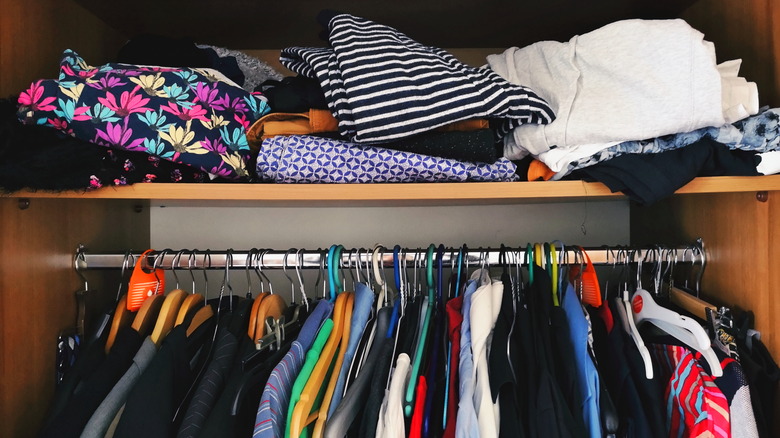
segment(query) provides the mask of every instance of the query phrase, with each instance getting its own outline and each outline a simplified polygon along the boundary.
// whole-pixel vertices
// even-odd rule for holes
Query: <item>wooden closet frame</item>
[[[222,207],[241,206],[346,206],[509,204],[539,202],[583,202],[620,197],[599,184],[572,181],[554,182],[370,185],[208,185],[142,184],[121,188],[108,188],[88,193],[20,193],[0,198],[0,418],[0,437],[32,436],[36,433],[53,391],[53,342],[59,331],[72,325],[75,317],[74,292],[83,286],[71,267],[74,250],[80,242],[96,253],[149,246],[149,203],[162,200],[169,204]],[[663,243],[678,246],[702,236],[708,248],[708,264],[701,286],[708,300],[735,308],[753,309],[758,329],[776,359],[780,358],[780,303],[773,283],[774,267],[780,256],[780,176],[699,178],[679,190],[674,197],[648,208],[631,206],[631,244]],[[19,92],[33,80],[53,76],[63,48],[73,48],[95,65],[112,57],[125,38],[121,17],[137,17],[160,2],[143,1],[119,7],[115,2],[56,0],[0,0],[0,93],[6,97]],[[687,7],[679,13],[716,45],[719,60],[743,58],[742,75],[758,83],[761,105],[780,106],[780,0],[703,0],[683,2]],[[192,9],[201,5],[175,0],[160,15],[174,7]],[[116,290],[96,279],[90,285],[99,290]],[[656,2],[637,0],[633,2],[640,9]],[[366,8],[361,1],[341,5]],[[311,24],[311,16],[299,18]],[[107,18],[105,22],[90,11]]]

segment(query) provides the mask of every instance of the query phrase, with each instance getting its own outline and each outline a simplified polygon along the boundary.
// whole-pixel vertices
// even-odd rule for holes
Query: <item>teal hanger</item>
[[[328,257],[328,271],[330,290],[330,301],[335,303],[336,295],[343,291],[343,286],[338,272],[340,263],[341,255],[344,248],[342,245],[332,245],[329,250]]]
[[[433,271],[433,258],[435,247],[432,243],[428,248],[426,258],[426,277],[428,281],[428,303],[422,324],[422,328],[420,336],[417,341],[413,359],[412,369],[409,381],[407,385],[404,402],[404,412],[406,417],[411,417],[413,408],[414,395],[420,370],[422,363],[423,353],[425,348],[434,306],[435,306],[435,287]]]
[[[528,267],[529,275],[529,284],[533,284],[534,278],[534,268],[533,270],[534,262],[534,250],[532,244],[528,243],[526,248],[525,257],[525,262]]]

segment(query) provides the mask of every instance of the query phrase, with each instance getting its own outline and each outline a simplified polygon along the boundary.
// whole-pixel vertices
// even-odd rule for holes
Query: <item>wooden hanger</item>
[[[192,333],[204,323],[214,316],[214,312],[211,305],[205,305],[198,310],[193,317],[188,328],[187,327],[186,336],[188,337],[192,335]]]
[[[250,338],[256,341],[263,336],[262,334],[258,336],[258,328],[260,333],[264,333],[264,320],[258,318],[260,306],[262,303],[270,294],[269,292],[261,292],[254,299],[250,314],[247,333]]]
[[[116,307],[114,312],[105,346],[105,353],[108,354],[112,347],[120,328],[129,326],[133,321],[135,314],[135,312],[128,311],[126,302],[127,298],[124,294],[117,302]]]
[[[151,336],[152,341],[159,347],[163,340],[174,326],[180,309],[183,302],[188,294],[183,289],[175,289],[166,294],[155,325],[152,331]]]
[[[268,294],[262,301],[258,307],[256,317],[254,334],[252,338],[256,344],[266,333],[265,322],[267,317],[272,317],[277,321],[282,315],[287,307],[285,300],[277,294]],[[250,326],[253,324],[250,320]]]
[[[193,250],[188,257],[188,266],[187,268],[191,277],[191,293],[187,294],[184,299],[179,308],[174,325],[177,326],[184,322],[187,317],[194,314],[194,313],[205,305],[205,297],[201,294],[196,292],[196,284],[193,271],[193,267],[195,262],[195,252],[198,250]]]
[[[134,329],[144,338],[150,334],[155,325],[162,306],[166,298],[162,295],[152,295],[142,302],[140,309],[136,313],[133,319],[131,326]]]
[[[341,339],[344,328],[344,316],[349,293],[343,293],[336,297],[333,314],[333,328],[307,381],[293,410],[290,420],[290,437],[299,437],[304,429],[317,418],[318,412],[314,408],[315,403],[321,391],[325,389],[324,383]]]
[[[670,297],[670,301],[677,306],[687,311],[701,320],[706,321],[707,317],[709,311],[717,312],[717,308],[716,306],[697,297],[675,286],[669,286],[668,290]]]
[[[134,314],[127,309],[126,296],[122,291],[125,280],[125,271],[130,264],[131,252],[129,249],[125,254],[120,274],[120,280],[117,293],[115,309],[110,315],[111,319],[109,330],[105,346],[105,353],[108,354],[116,338],[118,332],[121,327],[125,327],[131,324]]]

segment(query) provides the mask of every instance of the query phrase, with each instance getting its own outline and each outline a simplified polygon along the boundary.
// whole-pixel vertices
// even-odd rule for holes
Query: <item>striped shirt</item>
[[[339,14],[330,19],[328,26],[328,36],[331,48],[290,47],[282,50],[280,59],[283,65],[293,71],[319,81],[330,110],[337,119],[340,133],[352,141],[368,143],[380,143],[421,133],[452,122],[474,118],[500,118],[513,120],[513,126],[521,124],[546,124],[554,120],[554,113],[544,100],[527,87],[511,84],[489,69],[466,66],[444,50],[423,45],[390,27],[347,14]]]
[[[286,421],[292,386],[302,367],[306,356],[322,323],[330,315],[333,305],[326,300],[321,300],[305,321],[297,339],[292,343],[290,349],[273,370],[265,386],[257,412],[253,436],[270,438],[284,436]]]
[[[730,414],[728,400],[716,385],[712,377],[706,373],[690,351],[684,347],[669,345],[651,344],[650,350],[657,360],[664,375],[671,374],[666,386],[665,395],[667,402],[667,418],[670,426],[669,437],[706,437],[727,438],[731,437]]]

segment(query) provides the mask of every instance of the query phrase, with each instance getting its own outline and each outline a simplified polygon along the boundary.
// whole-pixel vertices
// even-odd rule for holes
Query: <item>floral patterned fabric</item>
[[[110,148],[145,152],[160,158],[192,166],[217,176],[232,180],[246,179],[249,175],[245,162],[251,157],[244,130],[270,110],[261,95],[249,93],[223,80],[217,72],[208,69],[154,67],[123,64],[107,64],[97,67],[90,66],[72,50],[65,50],[58,80],[38,80],[19,96],[18,118],[24,123],[49,126],[73,136]]]
[[[477,164],[366,145],[310,136],[277,136],[264,140],[257,161],[257,174],[262,180],[280,183],[374,183],[488,181],[513,181],[518,179],[515,165],[505,157],[491,164]]]

